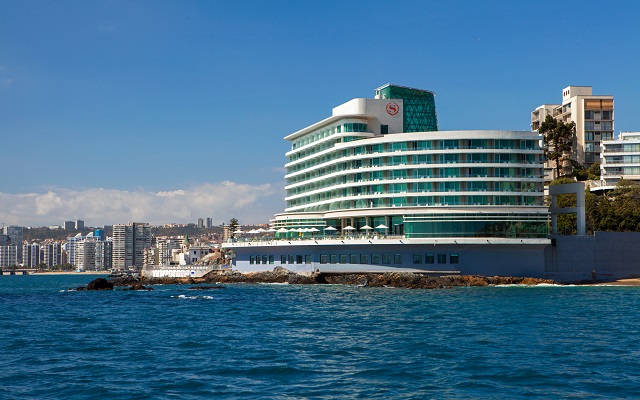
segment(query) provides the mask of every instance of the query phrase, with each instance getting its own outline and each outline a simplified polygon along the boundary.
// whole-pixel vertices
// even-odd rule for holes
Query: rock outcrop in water
[[[114,283],[104,278],[98,278],[88,283],[86,287],[82,287],[75,289],[78,290],[113,290],[114,286]]]
[[[551,280],[525,277],[490,277],[461,275],[433,276],[419,273],[403,272],[368,273],[314,273],[310,275],[299,274],[281,267],[277,267],[270,271],[265,271],[250,273],[243,273],[228,270],[222,271],[213,271],[201,278],[147,278],[143,279],[131,277],[115,278],[112,283],[116,286],[126,286],[137,287],[136,285],[179,284],[193,284],[254,283],[321,284],[334,284],[355,285],[365,287],[396,287],[429,289],[466,286],[482,286],[511,284],[534,285],[543,283],[550,284],[556,283]]]

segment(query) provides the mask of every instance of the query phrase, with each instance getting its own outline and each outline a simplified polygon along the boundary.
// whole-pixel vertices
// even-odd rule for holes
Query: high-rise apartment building
[[[113,237],[112,264],[114,268],[123,269],[132,266],[142,267],[144,264],[144,249],[149,248],[151,244],[150,224],[144,223],[128,223],[126,224],[118,224],[113,226]]]
[[[51,267],[63,264],[62,249],[61,243],[57,242],[47,243],[41,244],[42,257],[41,261],[49,267]]]
[[[608,187],[614,187],[621,179],[637,181],[640,181],[640,132],[623,132],[617,140],[603,140],[601,148],[601,181],[603,186]]]
[[[75,256],[75,260],[74,264],[78,270],[86,271],[91,270],[95,270],[96,258],[96,242],[95,238],[91,235],[87,235],[87,237],[77,243],[76,244]]]
[[[17,226],[5,226],[3,229],[3,234],[9,236],[12,245],[15,245],[17,248],[17,261],[18,263],[22,262],[23,227]]]
[[[614,100],[612,95],[593,95],[591,86],[568,86],[562,90],[562,104],[544,104],[535,109],[531,114],[531,129],[536,132],[548,114],[561,122],[574,122],[576,127],[576,140],[573,147],[572,159],[587,168],[600,160],[601,140],[613,140],[614,124]],[[545,165],[546,174],[550,174],[555,165],[551,165],[553,161],[548,161]],[[548,175],[550,179],[556,178]]]
[[[63,226],[65,230],[74,230],[75,228],[75,222],[73,221],[65,221]]]
[[[201,229],[204,228],[204,220],[202,218],[198,218],[197,223],[197,227]]]
[[[76,220],[75,223],[75,229],[78,230],[84,230],[84,221],[82,220]]]
[[[6,246],[0,246],[0,268],[4,268],[16,266],[18,265],[18,258],[17,260],[18,252],[18,246],[14,245],[8,245]]]
[[[206,227],[208,228],[212,228],[213,224],[212,222],[212,218],[211,217],[207,217],[206,220]]]
[[[82,241],[84,240],[84,239],[81,233],[79,233],[75,235],[75,236],[67,238],[66,249],[68,256],[69,263],[75,265],[76,263],[76,254],[77,244]]]
[[[23,263],[24,267],[30,268],[34,268],[38,266],[41,262],[41,254],[40,245],[37,243],[27,244],[23,245]]]

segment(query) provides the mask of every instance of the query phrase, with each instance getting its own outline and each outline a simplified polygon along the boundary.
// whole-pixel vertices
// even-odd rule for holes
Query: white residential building
[[[601,182],[604,187],[612,187],[622,179],[629,180],[640,181],[640,132],[623,132],[617,140],[603,140],[601,150]]]
[[[587,168],[596,162],[600,162],[600,143],[604,140],[612,140],[614,136],[614,100],[612,95],[593,95],[591,86],[568,86],[562,90],[562,104],[543,104],[531,112],[531,129],[536,132],[548,114],[558,120],[565,122],[574,122],[576,126],[576,138],[572,159]],[[550,160],[544,165],[548,181],[556,177],[550,174],[555,167]]]
[[[0,268],[5,268],[9,267],[18,266],[18,246],[14,245],[9,245],[5,246],[0,246]]]

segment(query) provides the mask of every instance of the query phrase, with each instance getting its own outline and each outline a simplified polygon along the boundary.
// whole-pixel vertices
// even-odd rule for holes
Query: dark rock
[[[140,283],[134,283],[134,284],[130,286],[129,290],[135,290],[150,291],[155,290],[151,287],[147,287],[143,285]]]
[[[114,286],[114,284],[106,279],[104,278],[98,278],[88,283],[90,284],[87,284],[86,290],[113,290]]]
[[[114,286],[129,286],[140,283],[140,278],[135,277],[131,275],[124,275],[124,276],[112,278],[111,281],[112,282]]]

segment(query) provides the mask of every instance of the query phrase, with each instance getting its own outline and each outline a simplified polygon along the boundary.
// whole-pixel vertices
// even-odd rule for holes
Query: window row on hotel
[[[390,265],[403,263],[403,254],[397,254],[375,253],[371,254],[321,254],[319,258],[320,264],[357,264]],[[413,264],[459,264],[459,253],[414,253],[412,256]],[[308,254],[304,255],[280,255],[280,264],[312,264],[312,255]],[[249,257],[249,262],[251,265],[256,264],[275,264],[275,255],[257,255]]]
[[[405,141],[386,143],[381,143],[358,146],[355,143],[351,148],[340,150],[339,154],[336,154],[337,157],[405,151],[453,150],[460,149],[484,149],[488,150],[505,149],[538,150],[537,141],[531,140],[503,139],[450,139],[444,140]],[[294,153],[289,156],[289,161],[294,161],[318,153],[334,146],[339,141],[331,141],[329,142],[323,142],[317,146],[312,147]]]
[[[357,169],[409,165],[438,164],[465,163],[503,163],[526,164],[534,164],[540,162],[540,156],[535,154],[509,153],[472,153],[426,154],[403,155],[376,157],[371,158],[367,157],[346,159],[341,156],[326,155],[322,157],[310,160],[287,167],[287,173],[290,174],[310,168],[318,167],[318,174],[322,175],[341,171]],[[331,161],[338,161],[340,162],[331,166]]]
[[[292,148],[295,149],[309,144],[337,133],[348,132],[367,132],[367,124],[363,123],[351,122],[352,123],[347,123],[325,127],[306,135],[292,143]]]
[[[287,199],[287,206],[297,206],[335,200],[356,201],[363,200],[350,198],[363,196],[372,202],[370,207],[389,205],[387,200],[401,202],[406,204],[420,202],[422,196],[429,203],[433,204],[438,202],[433,201],[434,197],[454,197],[458,199],[452,203],[459,204],[464,203],[462,197],[475,197],[477,192],[508,192],[510,197],[519,198],[523,196],[535,199],[540,197],[540,185],[529,182],[450,182],[430,183],[429,182],[412,184],[374,185],[332,190],[311,195],[302,195]],[[506,197],[506,195],[498,195],[492,194],[484,197],[482,204],[491,204],[491,198]],[[507,200],[507,204],[519,204],[517,199],[512,202]],[[425,193],[432,193],[432,196],[424,196]],[[496,203],[502,203],[502,201],[495,200]],[[474,201],[469,204],[478,204]],[[394,196],[397,194],[406,196]],[[523,204],[529,204],[528,200]]]
[[[542,200],[542,196],[492,196],[428,196],[406,197],[393,197],[375,198],[363,200],[344,200],[312,205],[301,205],[287,202],[287,211],[317,212],[328,211],[354,209],[398,207],[427,206],[476,205],[509,205],[513,206],[524,205],[541,205]]]
[[[291,196],[320,190],[326,188],[335,189],[325,194],[331,196],[342,196],[350,194],[351,189],[355,195],[366,193],[374,194],[381,192],[391,193],[396,192],[407,192],[466,190],[475,191],[502,190],[530,191],[536,187],[530,182],[519,182],[492,181],[484,178],[525,178],[532,179],[541,178],[541,170],[532,168],[445,168],[441,169],[411,169],[380,171],[376,172],[351,174],[329,178],[287,188],[287,195]],[[429,181],[421,181],[425,179],[437,179],[440,178],[447,178],[447,182]],[[371,185],[361,185],[370,182],[375,182]],[[397,180],[407,181],[398,184]],[[411,182],[411,180],[422,180],[417,182]],[[458,180],[454,178],[465,178]]]

